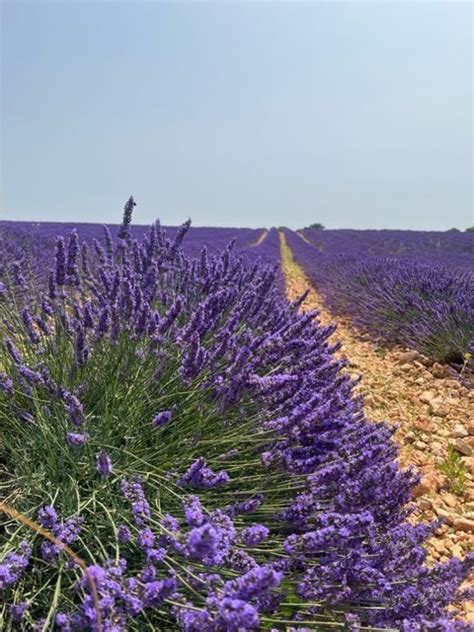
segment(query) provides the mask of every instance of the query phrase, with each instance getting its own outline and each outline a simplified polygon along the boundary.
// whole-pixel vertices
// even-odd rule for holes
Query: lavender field
[[[322,326],[314,311],[301,312],[305,296],[288,302],[281,260],[281,235],[277,229],[168,228],[132,226],[133,198],[125,206],[121,225],[0,223],[0,509],[0,629],[5,630],[117,631],[168,630],[199,632],[350,630],[452,631],[473,629],[454,608],[473,594],[461,586],[469,576],[473,555],[428,564],[426,543],[441,525],[412,520],[411,500],[419,479],[414,469],[401,467],[393,426],[367,419],[362,400],[332,338],[336,325]],[[474,236],[334,231],[284,232],[293,256],[335,317],[349,317],[356,328],[388,344],[412,348],[459,371],[466,370],[474,338]]]

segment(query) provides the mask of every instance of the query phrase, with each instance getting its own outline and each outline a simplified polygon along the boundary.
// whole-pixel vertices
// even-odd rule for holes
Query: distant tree
[[[465,230],[465,232],[474,232],[474,226],[469,226],[471,227],[467,227]]]
[[[309,229],[319,230],[323,230],[326,228],[320,223],[313,223],[308,226]]]
[[[454,227],[450,229],[446,232],[460,232],[460,230],[458,228]]]

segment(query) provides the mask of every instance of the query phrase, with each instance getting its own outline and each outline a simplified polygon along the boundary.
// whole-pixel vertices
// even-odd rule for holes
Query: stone
[[[424,367],[431,367],[433,364],[433,360],[432,360],[426,356],[419,354],[418,355],[418,359]]]
[[[414,447],[419,450],[423,452],[427,448],[427,444],[423,441],[419,440],[414,443]]]
[[[454,508],[458,504],[458,500],[455,495],[450,493],[446,493],[441,496],[441,498],[448,507]]]
[[[431,421],[427,419],[423,418],[419,419],[417,419],[414,424],[415,428],[422,431],[430,433],[434,433],[437,429],[435,424]]]
[[[423,511],[427,511],[431,509],[432,507],[432,502],[427,499],[426,499],[423,498],[418,501],[418,507]]]
[[[430,409],[430,413],[439,417],[446,417],[449,413],[449,408],[446,403],[444,403],[439,399],[434,399],[429,404]]]
[[[441,485],[440,477],[435,474],[426,474],[421,480],[413,489],[413,497],[416,498],[425,494],[438,491]]]
[[[467,489],[464,494],[465,497],[468,502],[470,501],[474,502],[474,488],[471,487]]]
[[[439,553],[442,554],[445,552],[445,548],[446,548],[444,543],[441,539],[437,538],[434,538],[431,542],[432,547]]]
[[[419,400],[423,403],[429,404],[436,396],[436,394],[432,391],[428,390],[423,392],[422,393],[419,397]]]
[[[434,507],[435,511],[438,517],[443,519],[448,525],[453,525],[455,520],[458,519],[456,515],[439,507]]]
[[[437,456],[442,457],[445,455],[445,450],[442,444],[438,442],[432,442],[431,445],[431,450],[433,454]]]
[[[432,365],[431,370],[431,372],[433,376],[439,379],[445,378],[445,377],[449,376],[449,372],[447,371],[446,367],[436,362]]]
[[[406,351],[408,352],[403,352],[399,354],[397,360],[397,364],[403,365],[407,363],[410,363],[414,361],[418,358],[418,352],[414,351]]]
[[[472,533],[474,533],[474,520],[463,517],[459,517],[453,520],[452,526],[454,530],[458,531],[462,531]]]
[[[467,440],[458,439],[453,445],[454,445],[455,450],[465,456],[470,457],[473,455],[473,449]]]
[[[458,557],[459,558],[464,557],[462,547],[456,544],[451,547],[450,551],[454,557]]]
[[[459,424],[455,424],[451,433],[452,438],[464,438],[468,436],[469,435],[468,431],[463,425]]]

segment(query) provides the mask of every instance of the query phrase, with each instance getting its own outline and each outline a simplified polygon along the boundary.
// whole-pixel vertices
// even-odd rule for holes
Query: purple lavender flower
[[[8,351],[14,362],[19,365],[23,363],[23,357],[14,344],[11,339],[6,339],[5,342]]]
[[[18,413],[18,417],[24,422],[28,424],[32,424],[36,421],[35,420],[34,416],[30,413],[26,411],[21,411]]]
[[[69,283],[72,285],[79,285],[79,277],[78,273],[77,260],[79,252],[79,241],[78,236],[76,231],[74,230],[71,234],[68,241],[67,257],[66,268],[66,272],[69,278]]]
[[[36,344],[40,342],[40,337],[37,332],[35,328],[34,321],[27,307],[25,307],[22,312],[22,317],[28,336],[32,343]]]
[[[226,582],[224,590],[226,594],[242,599],[247,600],[254,599],[266,592],[279,586],[283,578],[283,572],[274,570],[271,566],[258,566],[252,569],[237,579]]]
[[[82,404],[78,398],[73,394],[66,390],[63,394],[63,399],[67,407],[67,411],[71,422],[78,427],[82,426],[84,421],[84,413]]]
[[[161,562],[165,559],[166,555],[166,549],[162,547],[158,548],[154,548],[146,549],[146,553],[147,563],[152,565],[157,564]]]
[[[109,308],[105,307],[102,312],[99,318],[99,321],[96,328],[95,335],[96,341],[100,340],[105,334],[108,331],[110,318],[109,317]]]
[[[225,597],[222,599],[214,598],[208,600],[209,606],[216,608],[217,612],[215,619],[215,627],[211,629],[225,630],[229,632],[238,632],[241,630],[254,630],[260,628],[260,621],[257,608],[253,604],[241,599],[229,597]]]
[[[203,562],[205,558],[211,559],[216,552],[221,541],[220,532],[210,524],[207,524],[193,529],[189,534],[187,541],[187,549],[189,556]]]
[[[81,433],[67,432],[67,440],[68,444],[74,447],[83,447],[88,441],[90,437],[88,433]]]
[[[53,506],[45,506],[38,511],[38,520],[42,526],[50,530],[54,529],[58,523],[58,515],[56,511]]]
[[[6,395],[11,395],[13,392],[13,381],[6,373],[2,372],[0,372],[0,392],[2,392]]]
[[[170,597],[177,589],[177,583],[176,578],[170,577],[163,580],[155,581],[148,583],[145,587],[144,603],[146,607],[157,607],[162,605],[166,599]]]
[[[121,483],[121,490],[126,499],[132,503],[132,510],[137,526],[144,526],[145,520],[151,517],[151,512],[150,507],[145,495],[143,487],[140,481],[136,480],[129,480],[124,479]]]
[[[48,296],[53,302],[55,298],[56,300],[57,294],[57,289],[55,272],[51,271],[49,275],[48,286]]]
[[[23,620],[27,610],[29,608],[29,604],[26,602],[18,602],[18,603],[10,605],[9,609],[11,614],[12,619],[15,623],[19,623]]]
[[[120,239],[129,240],[130,238],[130,227],[132,218],[133,210],[136,205],[133,196],[130,196],[126,203],[124,207],[122,223],[119,229],[118,236]]]
[[[45,385],[44,379],[42,375],[36,371],[35,371],[24,365],[20,365],[18,368],[19,373],[32,385],[43,386]]]
[[[243,501],[238,502],[227,506],[225,511],[230,517],[235,516],[241,514],[252,513],[261,506],[264,500],[264,496],[261,494],[257,494],[253,498]]]
[[[131,529],[127,526],[122,524],[118,526],[118,537],[119,541],[123,543],[127,543],[131,541],[132,537]]]
[[[19,545],[20,552],[11,552],[7,554],[2,563],[0,563],[0,593],[9,586],[14,584],[21,578],[29,564],[32,552],[30,545],[25,540]]]
[[[191,526],[198,526],[202,525],[205,519],[204,509],[203,508],[199,497],[195,495],[189,495],[183,502],[185,513],[186,522]]]
[[[178,481],[178,485],[206,488],[213,488],[227,483],[231,479],[226,471],[222,470],[220,472],[216,473],[208,466],[206,461],[203,457],[199,457],[188,469],[185,473]]]
[[[60,540],[66,544],[70,545],[74,543],[81,532],[84,520],[81,516],[71,516],[60,526],[56,527],[55,534]]]
[[[255,524],[248,528],[243,531],[242,536],[244,541],[247,546],[255,546],[259,544],[267,538],[270,532],[268,528],[264,525],[260,524]]]
[[[139,531],[137,540],[140,547],[146,550],[148,549],[152,549],[155,543],[155,536],[153,532],[148,527]]]
[[[60,286],[65,284],[66,280],[66,256],[64,239],[61,237],[56,240],[55,267],[55,283]]]
[[[96,456],[96,468],[103,478],[108,478],[112,473],[112,461],[109,455],[106,452],[102,451]]]
[[[172,417],[172,412],[168,410],[167,410],[159,412],[154,418],[152,422],[155,428],[160,428],[168,424],[170,421]]]

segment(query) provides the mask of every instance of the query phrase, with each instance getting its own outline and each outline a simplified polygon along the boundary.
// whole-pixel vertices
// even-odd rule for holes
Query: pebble
[[[430,402],[430,413],[439,417],[445,417],[449,414],[449,410],[448,406],[444,403],[443,403],[438,400],[433,400],[435,401]]]
[[[414,351],[415,350],[412,350],[398,354],[397,361],[398,364],[405,365],[403,364],[414,362],[418,357],[418,352]]]
[[[463,438],[468,436],[469,434],[467,430],[463,425],[459,424],[455,424],[451,433],[452,438]]]
[[[435,507],[435,511],[439,518],[441,518],[445,520],[445,522],[449,525],[453,525],[453,524],[456,519],[456,515],[454,515],[450,512],[440,507]]]
[[[472,533],[474,533],[474,520],[462,517],[454,519],[452,524],[453,528],[457,531],[462,531]]]
[[[440,539],[439,538],[435,538],[431,541],[431,545],[438,553],[443,554],[445,551],[445,546],[444,542]]]
[[[458,499],[453,494],[449,493],[444,493],[441,497],[445,504],[453,508],[454,506],[455,508],[458,503]]]
[[[419,400],[423,403],[430,404],[430,403],[435,397],[435,393],[432,391],[425,391],[419,396]]]
[[[457,440],[454,444],[454,448],[460,453],[465,456],[470,457],[473,453],[473,449],[468,441],[464,440]]]
[[[432,504],[430,500],[422,498],[418,502],[418,507],[423,511],[427,511],[431,509],[432,508]]]
[[[446,377],[450,374],[449,373],[446,368],[446,367],[436,362],[432,365],[431,369],[431,373],[432,373],[434,377],[441,379]]]

